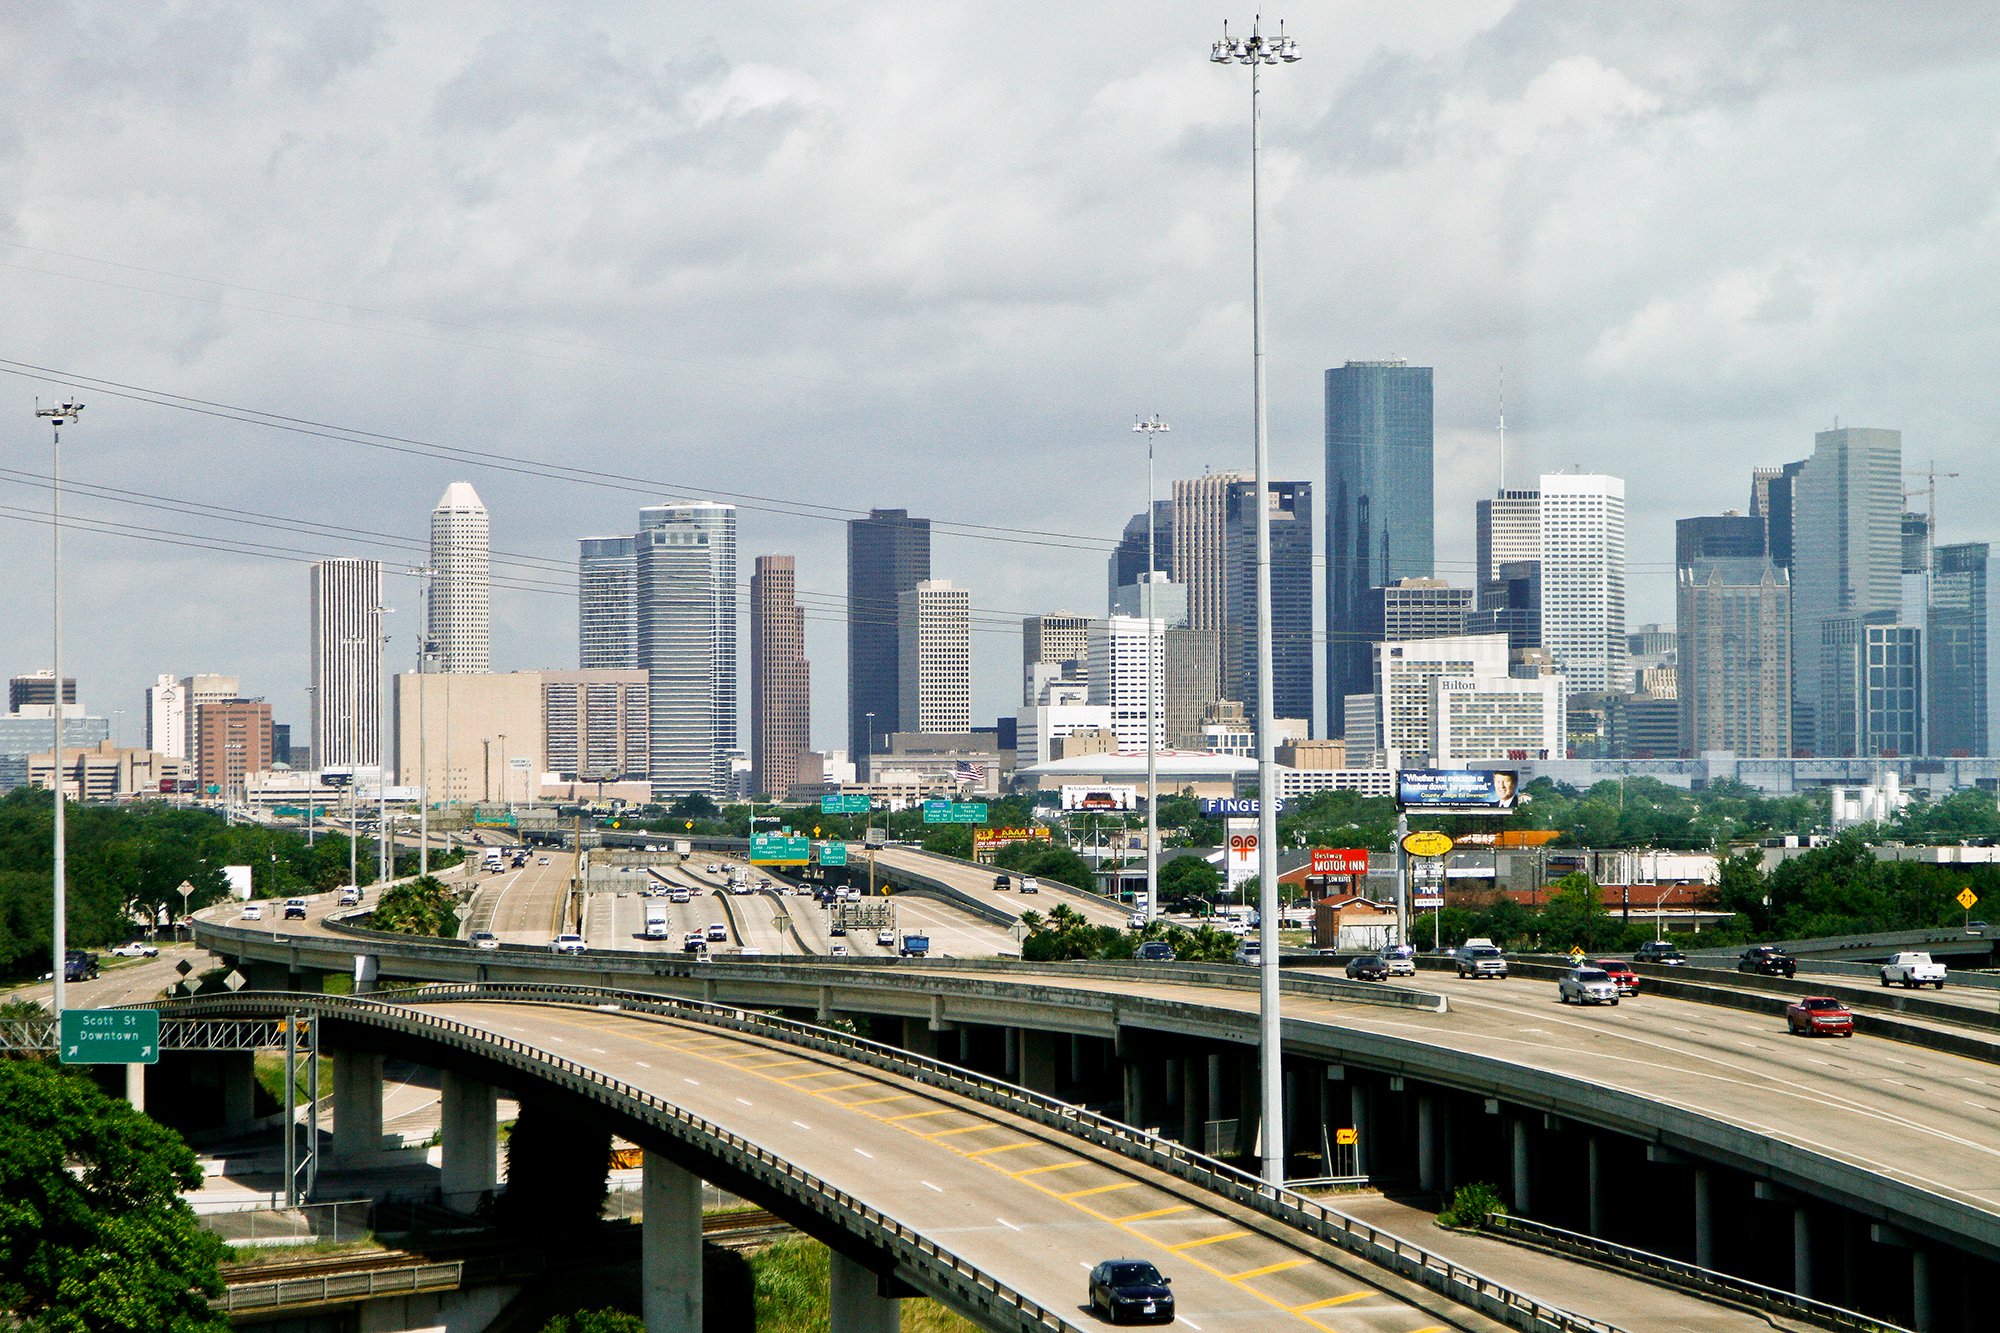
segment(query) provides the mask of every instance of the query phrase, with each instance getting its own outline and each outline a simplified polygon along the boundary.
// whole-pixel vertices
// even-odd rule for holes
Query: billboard
[[[1066,812],[1127,812],[1137,809],[1137,787],[1090,784],[1080,785],[1065,784],[1060,789],[1062,810]]]
[[[1257,820],[1252,818],[1233,818],[1226,821],[1225,856],[1225,876],[1227,887],[1234,888],[1246,881],[1256,879],[1260,869],[1259,840]]]
[[[1397,775],[1397,802],[1400,809],[1495,814],[1510,813],[1516,805],[1518,775],[1512,771],[1484,770],[1400,770]]]
[[[1221,817],[1228,818],[1259,815],[1260,811],[1260,799],[1253,798],[1203,798],[1200,803],[1201,814],[1213,818]],[[1285,803],[1281,797],[1275,802],[1274,810],[1282,814]]]
[[[1310,854],[1310,874],[1316,876],[1362,876],[1368,873],[1369,857],[1366,849],[1335,849],[1313,848]]]
[[[1047,843],[1051,840],[1052,832],[1047,826],[1002,827],[983,827],[973,830],[973,840],[976,851],[994,849],[1001,846],[1024,842]]]

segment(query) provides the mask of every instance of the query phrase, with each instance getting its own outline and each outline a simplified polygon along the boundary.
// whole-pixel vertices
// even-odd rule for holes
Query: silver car
[[[1558,980],[1559,999],[1563,1003],[1600,1004],[1618,1005],[1619,999],[1616,984],[1607,972],[1598,968],[1578,967],[1570,970]]]

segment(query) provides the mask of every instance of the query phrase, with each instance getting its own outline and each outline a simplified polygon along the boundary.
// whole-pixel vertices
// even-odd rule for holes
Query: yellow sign
[[[1578,946],[1573,946],[1569,954],[1569,956],[1573,963],[1579,964],[1584,960],[1586,956],[1583,950]]]
[[[813,836],[818,837],[821,833],[821,827],[816,825],[812,828]]]
[[[1335,1132],[1335,1143],[1339,1146],[1355,1146],[1358,1142],[1358,1131],[1353,1128],[1337,1128]]]
[[[693,821],[689,820],[684,823],[685,829],[691,831],[693,827]]]
[[[1441,832],[1429,830],[1419,830],[1406,835],[1402,842],[1403,851],[1414,857],[1423,858],[1443,857],[1456,845],[1451,837]]]
[[[1964,910],[1969,911],[1974,907],[1979,900],[1977,895],[1968,886],[1962,889],[1960,893],[1956,896],[1956,900]]]

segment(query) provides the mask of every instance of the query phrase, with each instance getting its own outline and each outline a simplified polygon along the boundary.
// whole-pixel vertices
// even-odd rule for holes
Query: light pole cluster
[[[1255,456],[1256,724],[1259,784],[1260,1042],[1263,1176],[1271,1185],[1283,1185],[1285,1165],[1281,1033],[1279,1013],[1279,917],[1276,816],[1278,796],[1275,772],[1269,470],[1263,298],[1260,247],[1260,67],[1299,60],[1295,42],[1286,35],[1281,21],[1276,37],[1263,36],[1259,20],[1248,38],[1230,37],[1225,23],[1223,37],[1212,45],[1211,62],[1249,66],[1251,74],[1251,211],[1253,312],[1253,401]]]
[[[63,731],[65,722],[62,653],[61,514],[61,427],[76,422],[84,405],[67,401],[53,408],[35,408],[36,417],[49,422],[52,429],[52,659],[53,675],[52,742],[53,842],[52,871],[52,1006],[58,1022],[65,1006],[67,945],[66,926],[66,825],[63,786]]]

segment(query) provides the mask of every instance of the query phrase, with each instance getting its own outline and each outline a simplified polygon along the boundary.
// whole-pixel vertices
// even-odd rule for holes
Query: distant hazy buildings
[[[1166,636],[1164,627],[1157,621],[1133,617],[1114,616],[1089,622],[1088,704],[1110,709],[1110,724],[1120,752],[1145,751],[1150,733],[1155,747],[1166,748],[1164,720]]]
[[[1045,688],[1052,682],[1064,681],[1081,683],[1085,680],[1091,618],[1067,613],[1047,613],[1022,618],[1022,639],[1023,705],[1038,703]]]
[[[1678,519],[1676,526],[1677,629],[1675,653],[1679,749],[1691,755],[1723,750],[1747,757],[1785,757],[1791,755],[1791,589],[1789,571],[1769,558],[1766,544],[1767,526],[1762,517],[1728,514]],[[1782,473],[1757,473],[1765,490]],[[1650,757],[1674,757],[1670,751]]]
[[[185,692],[179,681],[169,674],[161,674],[145,691],[144,741],[147,748],[159,754],[177,759],[186,757],[188,717]]]
[[[897,730],[903,695],[901,668],[906,655],[900,641],[899,596],[931,577],[930,520],[911,517],[905,509],[875,509],[866,517],[848,523],[848,720],[849,752],[866,771],[871,745],[887,746],[889,735]]]
[[[320,768],[380,765],[384,759],[381,724],[383,646],[381,640],[382,574],[379,560],[342,558],[315,562],[309,570],[309,642],[312,701],[312,756]],[[190,714],[199,705],[191,691]]]
[[[1627,688],[1626,599],[1627,567],[1625,485],[1621,478],[1598,474],[1547,474],[1539,478],[1541,638],[1574,692],[1614,694]]]
[[[10,689],[10,697],[23,700],[0,717],[0,792],[28,783],[30,755],[48,755],[55,732],[57,707],[52,703],[26,702],[34,698],[54,699],[52,683],[44,693],[37,687],[29,687],[16,696]],[[80,702],[66,702],[61,708],[62,745],[66,751],[95,749],[111,738],[109,722],[106,718],[89,716]],[[46,671],[18,679],[52,681],[52,674]],[[65,682],[64,699],[74,700],[73,682]]]
[[[197,672],[178,681],[180,698],[183,702],[184,735],[180,754],[188,760],[186,776],[193,777],[203,770],[201,715],[204,707],[237,699],[242,693],[240,680],[237,676]]]
[[[515,672],[496,674],[397,674],[393,681],[391,724],[395,740],[394,767],[397,785],[422,787],[432,803],[493,803],[534,799],[546,762],[542,672]]]
[[[649,759],[654,797],[667,801],[696,792],[720,800],[730,796],[733,783],[730,753],[738,748],[738,605],[735,507],[707,502],[689,502],[645,507],[637,539],[638,662],[650,678]]]
[[[233,699],[202,704],[196,709],[199,763],[195,775],[201,791],[225,795],[241,789],[249,773],[266,771],[272,764],[272,716],[270,704],[262,700]]]
[[[430,589],[428,603],[429,650],[425,670],[456,674],[481,674],[490,671],[490,521],[488,512],[470,482],[450,483],[430,516]]]
[[[750,586],[751,681],[753,786],[757,792],[785,799],[797,781],[800,761],[810,748],[810,667],[805,655],[804,616],[796,601],[796,558],[786,555],[764,555],[756,559]]]
[[[13,676],[9,681],[8,708],[10,712],[19,712],[31,708],[52,708],[57,700],[53,673],[47,669],[24,675]],[[73,709],[77,704],[76,678],[66,676],[63,681],[62,700],[65,709]]]
[[[1504,635],[1486,635],[1375,644],[1374,690],[1343,700],[1348,716],[1347,748],[1348,760],[1374,766],[1393,758],[1405,766],[1420,766],[1419,760],[1431,756],[1436,745],[1436,684],[1443,679],[1460,679],[1491,682],[1508,678],[1508,649]]]
[[[902,655],[897,672],[900,691],[896,731],[908,734],[968,733],[971,729],[970,684],[969,593],[946,580],[923,580],[898,595],[897,640]]]
[[[1208,631],[1228,640],[1230,572],[1229,559],[1229,491],[1234,485],[1253,486],[1253,478],[1241,473],[1217,473],[1198,478],[1176,480],[1173,485],[1172,580],[1188,589],[1188,627]]]
[[[1108,560],[1107,577],[1107,594],[1112,614],[1119,614],[1116,605],[1120,590],[1138,584],[1145,573],[1152,571],[1165,573],[1172,570],[1174,503],[1173,499],[1154,500],[1151,526],[1154,553],[1149,563],[1147,552],[1149,523],[1147,511],[1141,511],[1128,520],[1118,543]]]
[[[638,668],[637,625],[637,539],[630,535],[579,539],[579,667],[586,670],[630,670]]]
[[[1367,590],[1407,577],[1430,577],[1434,572],[1434,459],[1432,370],[1399,360],[1353,361],[1325,373],[1327,676],[1329,729],[1340,726],[1345,696],[1368,692],[1372,677],[1371,646],[1358,632]]]

